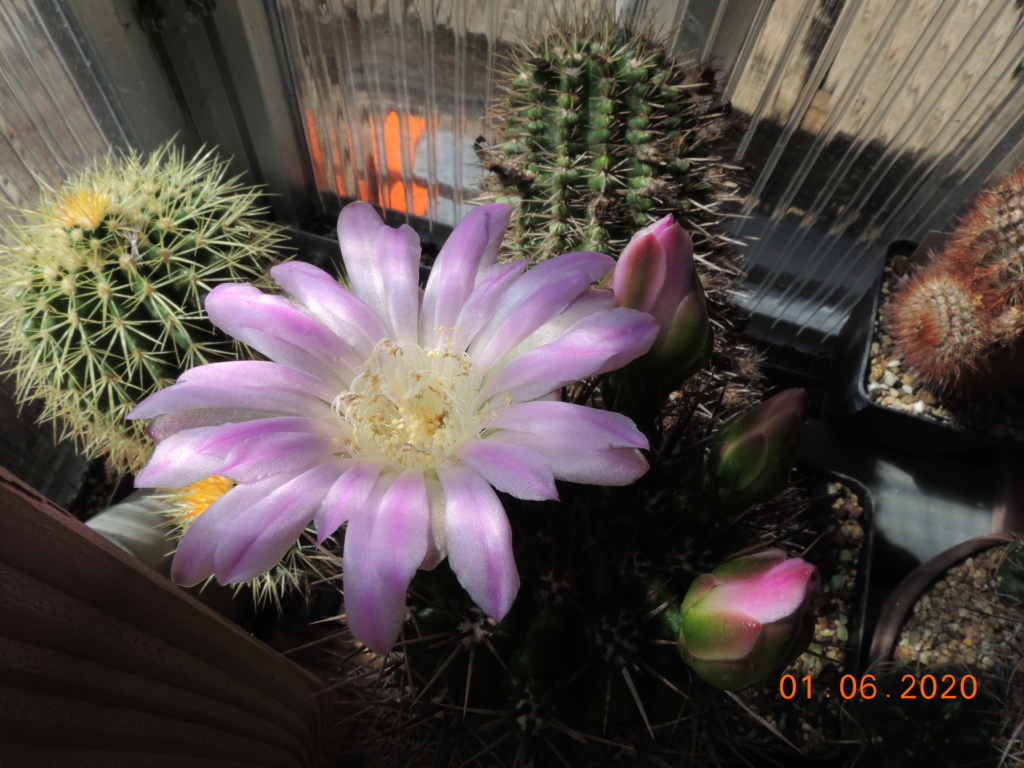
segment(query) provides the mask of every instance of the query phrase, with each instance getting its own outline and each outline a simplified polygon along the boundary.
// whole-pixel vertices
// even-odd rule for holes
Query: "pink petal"
[[[363,301],[353,294],[328,273],[312,265],[294,261],[271,267],[271,275],[275,281],[356,352],[361,361],[368,359],[374,347],[388,334],[376,313]]]
[[[582,293],[562,312],[544,324],[528,336],[509,353],[511,358],[558,339],[575,324],[594,313],[614,308],[614,297],[611,291],[605,288],[590,287]]]
[[[728,583],[718,583],[701,604],[702,609],[718,610],[740,614],[766,625],[790,616],[798,610],[817,583],[814,566],[798,558],[791,558],[782,562],[768,573],[755,578]]]
[[[352,349],[317,320],[284,297],[264,294],[258,289],[248,284],[222,284],[215,287],[207,297],[205,307],[212,323],[225,332],[274,361],[307,372],[340,389],[352,380],[353,372],[363,361]]]
[[[577,252],[560,256],[530,269],[508,289],[494,316],[475,339],[469,350],[474,362],[486,370],[531,333],[556,316],[594,282],[604,276],[615,263],[609,255],[592,252]]]
[[[520,581],[513,554],[512,533],[504,508],[486,480],[473,470],[459,465],[437,469],[445,497],[445,534],[450,564],[460,583],[483,611],[496,620],[502,619],[511,607],[519,588]]]
[[[276,431],[262,436],[234,442],[220,466],[212,473],[225,476],[237,482],[251,482],[281,471],[306,469],[330,459],[337,449],[329,438],[324,435]]]
[[[214,555],[217,579],[221,584],[245,582],[270,570],[297,540],[312,519],[313,513],[332,484],[348,465],[348,461],[336,461],[319,465],[295,477],[249,507],[238,512],[234,518],[222,528]]]
[[[532,500],[558,499],[550,464],[535,450],[528,447],[475,438],[459,446],[452,452],[497,489],[521,499]]]
[[[314,518],[318,545],[330,536],[358,510],[366,504],[384,465],[379,462],[361,462],[354,466],[338,479],[328,492]]]
[[[140,488],[152,487],[173,488],[181,488],[216,473],[223,460],[221,456],[202,456],[200,449],[218,427],[201,427],[179,431],[157,444],[148,463],[135,477],[135,487]]]
[[[303,371],[268,361],[231,361],[200,366],[184,372],[175,384],[149,396],[128,414],[128,419],[149,418],[167,413],[222,408],[236,409],[241,408],[269,412],[312,416],[327,419],[333,418],[330,405],[337,392],[318,378]]]
[[[366,302],[382,320],[392,339],[415,343],[418,339],[419,296],[418,277],[421,246],[416,233],[407,224],[395,229],[385,225],[372,206],[364,202],[353,202],[341,211],[338,222],[339,240],[347,274],[357,296]]]
[[[536,437],[538,443],[554,440],[560,445],[571,446],[574,451],[596,451],[622,447],[648,449],[648,440],[628,417],[618,413],[557,401],[532,401],[512,405],[498,410],[489,425],[494,428],[527,433]]]
[[[508,290],[526,269],[529,261],[523,259],[511,262],[495,264],[482,271],[474,289],[461,309],[455,324],[455,331],[452,338],[452,347],[458,351],[464,351],[493,316],[503,301]]]
[[[581,443],[574,442],[552,432],[546,440],[527,433],[503,431],[486,438],[488,442],[504,443],[530,448],[542,456],[550,465],[555,478],[576,483],[609,486],[623,486],[631,484],[648,471],[649,465],[639,450],[632,448],[609,448],[598,450],[581,447]]]
[[[657,322],[649,315],[628,309],[618,308],[595,312],[576,323],[559,338],[516,357],[492,374],[485,382],[478,397],[480,404],[497,395],[509,394],[514,401],[530,400],[581,379],[613,370],[638,357],[649,349],[658,332]]]
[[[161,415],[154,418],[146,429],[146,433],[156,442],[160,442],[182,430],[262,419],[266,417],[266,412],[249,409],[212,408],[183,411]]]
[[[444,244],[431,271],[423,296],[420,333],[422,346],[439,347],[451,336],[460,312],[473,289],[480,270],[494,264],[503,234],[508,225],[513,208],[509,205],[492,204],[473,209],[460,221]]]
[[[294,477],[296,473],[283,473],[255,483],[235,486],[201,513],[189,527],[180,541],[173,560],[171,574],[174,583],[185,586],[192,586],[213,575],[215,571],[215,553],[219,540],[231,526],[239,514],[252,507],[274,490]]]
[[[548,461],[557,479],[581,483],[614,486],[631,484],[648,470],[648,464],[636,448],[648,448],[648,441],[630,419],[620,414],[557,401],[531,401],[499,409],[490,426],[503,430],[487,438],[533,448]]]
[[[182,487],[212,474],[225,475],[240,483],[251,482],[261,477],[286,470],[306,468],[322,461],[337,450],[331,438],[342,436],[342,430],[328,422],[300,417],[276,417],[179,431],[167,437],[157,445],[149,462],[136,478],[136,487]]]
[[[404,617],[406,592],[413,575],[428,553],[430,536],[430,512],[426,486],[421,472],[405,471],[390,484],[379,481],[370,499],[349,521],[345,538],[343,559],[346,620],[353,635],[377,653],[386,653],[394,644]]]
[[[628,307],[648,312],[653,309],[665,284],[668,266],[665,250],[658,238],[653,234],[652,229],[663,226],[664,219],[635,233],[621,254],[610,277],[609,284],[616,298],[616,305]]]

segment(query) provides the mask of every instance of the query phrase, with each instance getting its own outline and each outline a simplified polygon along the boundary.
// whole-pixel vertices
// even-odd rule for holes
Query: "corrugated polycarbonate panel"
[[[774,3],[756,37],[750,64],[732,73],[731,98],[736,109],[749,116],[750,126],[737,157],[753,167],[752,181],[736,232],[755,241],[748,247],[749,308],[762,318],[762,327],[790,344],[813,346],[815,339],[836,332],[852,304],[864,292],[888,243],[900,239],[919,240],[928,230],[945,228],[980,186],[1019,159],[1024,100],[1018,69],[1024,52],[1020,8],[1015,1],[982,3],[954,0],[812,2],[785,0]]]
[[[64,168],[79,167],[97,154],[105,153],[112,142],[103,133],[91,105],[87,103],[70,69],[72,65],[54,38],[55,30],[41,18],[41,11],[50,11],[50,3],[25,0],[9,0],[0,4],[0,121],[0,202],[7,206],[25,206],[35,202],[39,190],[36,178],[52,185],[60,180]]]
[[[105,153],[112,143],[123,142],[123,135],[112,138],[104,134],[94,109],[105,105],[87,102],[78,79],[88,73],[71,71],[81,63],[73,38],[55,3],[6,0],[0,4],[0,186],[0,209],[5,220],[17,216],[15,208],[33,205],[39,195],[39,182],[56,185],[67,168],[79,167],[95,155]],[[0,463],[60,503],[67,504],[75,495],[84,463],[68,442],[55,447],[50,429],[33,428],[20,418],[11,397],[12,382],[3,378],[0,382],[0,426],[5,437],[0,443]]]
[[[732,230],[748,241],[745,304],[754,316],[753,335],[813,351],[821,351],[866,287],[889,242],[947,227],[977,189],[1019,159],[1024,139],[1024,96],[1019,67],[1024,55],[1021,10],[1016,0],[652,0],[633,2],[590,2],[591,12],[608,8],[627,21],[649,21],[672,38],[677,57],[691,61],[711,59],[721,70],[726,96],[750,127],[732,155],[748,169],[747,195]],[[474,138],[486,130],[481,117],[491,97],[491,72],[501,65],[503,51],[560,4],[530,0],[276,0],[312,162],[322,192],[360,198],[448,224],[464,213],[474,196],[480,170],[472,149]]]

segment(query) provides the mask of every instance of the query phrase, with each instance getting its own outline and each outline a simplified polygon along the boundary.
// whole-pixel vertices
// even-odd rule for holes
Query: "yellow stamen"
[[[425,349],[413,344],[400,344],[384,338],[377,346],[352,383],[350,390],[339,394],[334,403],[335,412],[351,428],[352,438],[344,442],[350,454],[360,459],[382,461],[401,469],[422,469],[441,466],[454,462],[451,451],[463,442],[479,435],[490,415],[488,411],[472,409],[482,380],[465,354],[455,352],[449,347]]]
[[[172,520],[177,523],[192,520],[203,512],[213,503],[234,487],[234,481],[222,476],[212,475],[177,491],[176,498],[179,514]]]

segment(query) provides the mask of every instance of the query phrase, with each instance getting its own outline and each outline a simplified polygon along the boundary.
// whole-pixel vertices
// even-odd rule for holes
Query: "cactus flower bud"
[[[711,350],[712,336],[705,296],[694,263],[692,238],[670,215],[635,233],[619,257],[610,278],[616,306],[632,308],[654,315],[659,325],[659,333],[645,360],[662,380],[674,387],[702,366]]]
[[[774,549],[731,560],[700,576],[692,583],[682,603],[679,647],[684,659],[702,679],[718,688],[735,691],[755,685],[795,659],[809,645],[813,630],[813,615],[806,610],[810,597],[821,583],[816,567],[798,558],[788,558],[782,550]]]
[[[711,441],[707,478],[709,489],[716,493],[718,501],[728,509],[744,509],[753,504],[768,500],[785,487],[796,457],[806,406],[806,392],[802,389],[788,389],[756,406],[721,428]]]

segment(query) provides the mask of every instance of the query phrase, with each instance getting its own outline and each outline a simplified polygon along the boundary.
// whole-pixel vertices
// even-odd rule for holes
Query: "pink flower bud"
[[[692,238],[670,215],[635,233],[621,254],[611,274],[610,284],[614,294],[616,306],[633,308],[653,315],[659,324],[659,334],[646,358],[649,363],[653,363],[658,375],[675,386],[701,366],[711,348],[710,322],[703,290],[694,263]]]
[[[798,558],[788,558],[782,550],[773,549],[728,561],[694,580],[683,602],[679,646],[684,659],[707,683],[726,690],[739,690],[759,683],[802,653],[810,642],[814,617],[806,610],[810,596],[819,588],[820,580],[816,567]]]

